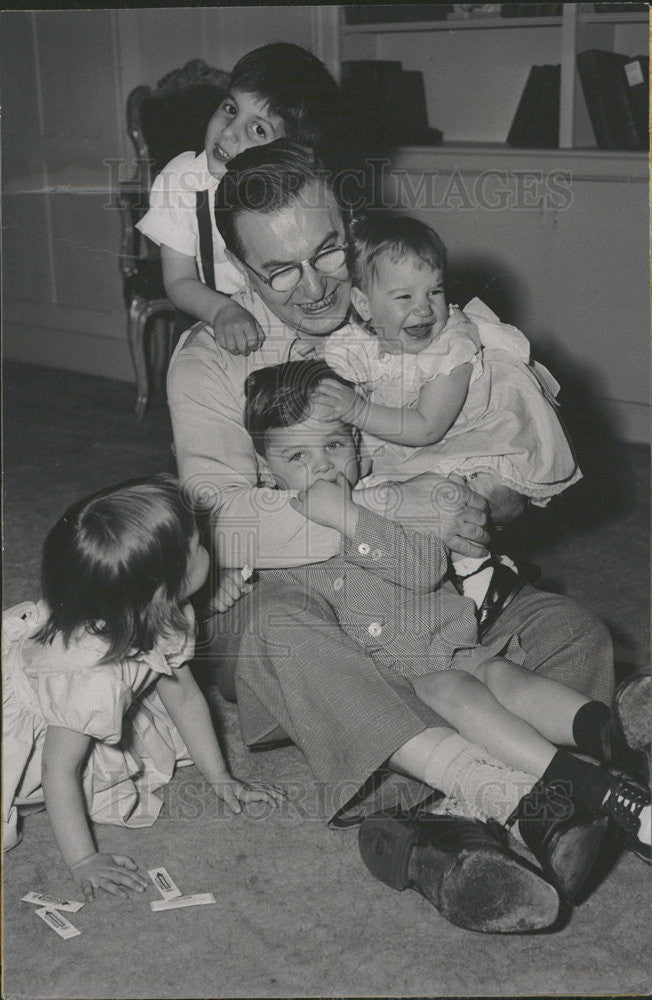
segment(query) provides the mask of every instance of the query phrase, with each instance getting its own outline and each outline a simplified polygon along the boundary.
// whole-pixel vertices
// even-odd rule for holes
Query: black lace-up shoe
[[[395,889],[412,888],[428,899],[448,921],[465,929],[488,933],[522,933],[549,928],[558,918],[560,902],[556,889],[522,858],[507,848],[505,832],[495,823],[487,824],[457,816],[422,814],[418,819],[379,813],[365,818],[359,829],[359,849],[365,865],[376,878]]]
[[[644,808],[650,805],[650,789],[631,779],[626,775],[621,774],[617,776],[608,797],[603,806],[603,810],[613,821],[621,833],[623,840],[623,846],[634,853],[649,864],[652,859],[651,845],[642,842],[639,838],[640,817]]]
[[[609,822],[605,816],[596,816],[584,803],[570,801],[567,783],[544,785],[539,782],[521,801],[508,823],[518,820],[518,831],[524,843],[532,852],[549,878],[564,899],[574,903],[581,896],[592,873],[608,831]]]

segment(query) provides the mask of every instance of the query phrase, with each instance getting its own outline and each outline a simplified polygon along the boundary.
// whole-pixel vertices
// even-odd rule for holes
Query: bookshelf
[[[399,147],[390,156],[379,189],[387,206],[419,217],[436,229],[451,249],[451,273],[469,281],[454,292],[461,302],[478,293],[504,318],[527,332],[536,357],[548,364],[563,385],[563,404],[610,428],[614,435],[634,441],[649,441],[649,295],[648,200],[649,168],[647,151],[597,149],[576,66],[577,53],[592,48],[635,56],[648,52],[648,12],[596,11],[593,3],[563,4],[560,16],[523,17],[475,16],[468,19],[347,25],[342,6],[320,6],[313,49],[335,74],[344,60],[399,60],[404,69],[423,72],[430,125],[444,132],[444,145]],[[560,148],[513,148],[505,141],[532,65],[561,65]],[[558,185],[567,192],[559,199]]]
[[[635,55],[648,51],[648,15],[646,11],[598,11],[594,3],[564,3],[561,16],[511,17],[484,14],[463,19],[449,15],[446,20],[361,24],[347,24],[342,6],[323,8],[332,17],[331,42],[337,36],[336,54],[331,44],[326,62],[336,71],[343,60],[374,59],[400,60],[405,69],[420,70],[424,77],[430,125],[443,130],[446,145],[504,143],[532,64],[561,64],[560,149],[597,148],[576,68],[576,52],[591,48],[604,49]]]

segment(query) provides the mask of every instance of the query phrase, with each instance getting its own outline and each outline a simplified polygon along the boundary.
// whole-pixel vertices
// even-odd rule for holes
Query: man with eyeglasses
[[[245,151],[231,162],[216,194],[216,221],[231,259],[247,278],[247,288],[234,296],[257,320],[266,338],[260,346],[245,344],[241,354],[231,354],[216,345],[209,326],[197,323],[181,339],[169,368],[168,393],[180,479],[193,502],[210,511],[214,547],[222,567],[252,566],[261,572],[253,592],[232,603],[240,591],[227,576],[214,607],[228,613],[213,616],[198,645],[205,669],[198,676],[214,681],[227,698],[237,697],[243,735],[247,746],[271,746],[279,735],[290,737],[303,752],[322,791],[325,813],[333,825],[346,823],[351,813],[365,813],[400,800],[404,808],[421,800],[430,786],[441,789],[449,762],[438,759],[438,747],[450,731],[440,717],[417,699],[408,681],[374,663],[342,633],[328,606],[286,584],[266,585],[265,569],[323,562],[340,552],[340,534],[304,518],[290,506],[288,493],[263,486],[254,447],[243,426],[244,382],[250,371],[285,361],[320,356],[326,338],[344,323],[349,306],[350,283],[346,268],[344,221],[330,183],[311,151],[285,139]],[[613,692],[611,642],[603,624],[572,601],[524,587],[487,633],[486,643],[517,635],[525,656],[525,665],[579,688],[591,698],[608,700]],[[356,500],[382,514],[441,538],[441,579],[446,574],[447,546],[474,556],[486,552],[486,502],[463,484],[424,474],[407,483],[356,492]],[[480,850],[475,829],[468,844],[464,830],[454,826],[435,849],[440,860],[449,853]],[[458,891],[439,872],[427,877],[437,885],[417,886],[444,912],[448,893]],[[482,825],[480,839],[494,860],[494,888],[503,876],[504,849]],[[541,926],[537,899],[524,902],[525,926]],[[382,765],[387,765],[379,791],[371,802],[365,791]],[[478,803],[465,804],[483,819]],[[506,927],[513,916],[505,899]]]

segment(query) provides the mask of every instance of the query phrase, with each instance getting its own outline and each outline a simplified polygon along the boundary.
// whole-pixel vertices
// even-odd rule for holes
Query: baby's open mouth
[[[420,340],[421,339],[426,339],[432,331],[434,320],[427,323],[411,326],[407,326],[403,328],[406,335],[414,339]]]

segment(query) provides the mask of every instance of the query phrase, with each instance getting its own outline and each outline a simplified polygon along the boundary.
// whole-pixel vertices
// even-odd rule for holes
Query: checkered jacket
[[[478,647],[477,623],[474,602],[459,595],[450,582],[445,580],[447,557],[442,543],[436,536],[415,532],[361,507],[354,539],[343,539],[340,554],[323,563],[266,572],[266,580],[273,576],[300,585],[306,593],[320,593],[332,606],[343,629],[376,659],[407,677],[449,667],[456,650]]]

